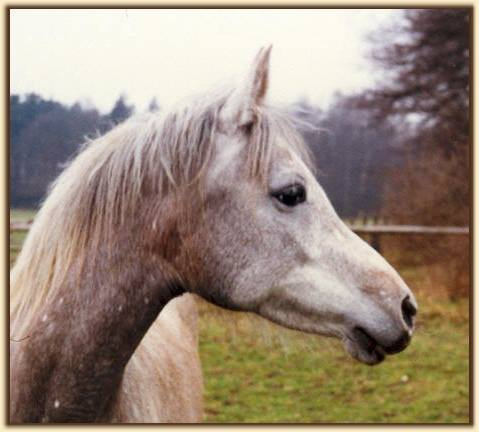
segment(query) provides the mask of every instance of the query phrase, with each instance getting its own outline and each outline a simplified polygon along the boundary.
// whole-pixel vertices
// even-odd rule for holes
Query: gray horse
[[[339,219],[313,174],[304,143],[287,115],[263,103],[267,91],[270,47],[259,51],[249,72],[235,88],[208,93],[167,113],[129,120],[86,146],[57,179],[37,216],[11,275],[10,421],[15,422],[200,422],[202,413],[202,382],[197,343],[197,314],[192,292],[223,308],[254,312],[288,328],[341,338],[348,352],[362,363],[375,364],[406,347],[411,339],[417,306],[413,295],[394,269]]]

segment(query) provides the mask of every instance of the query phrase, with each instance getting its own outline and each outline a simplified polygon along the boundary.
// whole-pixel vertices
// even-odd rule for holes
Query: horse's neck
[[[125,366],[142,338],[163,307],[172,298],[182,293],[182,288],[166,275],[164,264],[153,257],[144,259],[132,250],[107,261],[86,263],[82,279],[72,277],[65,282],[57,297],[49,302],[32,324],[29,337],[18,344],[11,368],[11,399],[12,403],[11,418],[12,422],[61,421],[78,421],[83,422],[107,419],[110,405],[119,385]]]

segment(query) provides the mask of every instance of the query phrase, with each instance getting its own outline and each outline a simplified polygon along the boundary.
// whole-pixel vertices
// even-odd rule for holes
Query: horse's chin
[[[343,339],[343,343],[346,350],[352,357],[362,363],[369,365],[376,365],[382,362],[385,358],[386,354],[383,348],[379,345],[365,339],[360,336],[355,335],[351,336],[345,336]]]

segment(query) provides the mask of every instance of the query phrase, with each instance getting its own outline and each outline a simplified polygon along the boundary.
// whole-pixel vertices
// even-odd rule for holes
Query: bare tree
[[[417,9],[405,11],[401,22],[394,28],[373,37],[374,47],[372,53],[373,60],[384,70],[385,78],[378,87],[367,92],[358,99],[358,105],[369,108],[378,121],[386,121],[396,125],[396,130],[401,139],[402,163],[387,176],[384,211],[388,217],[402,223],[467,225],[469,221],[469,193],[470,171],[469,144],[469,76],[470,64],[469,45],[471,9],[448,8],[444,9]],[[436,263],[448,273],[448,288],[451,295],[467,292],[469,283],[467,279],[469,254],[469,240],[436,239],[429,241],[418,239],[409,239],[407,245],[412,255],[422,254],[428,263]]]
[[[365,93],[365,102],[382,118],[395,116],[401,118],[414,116],[415,121],[421,124],[421,128],[454,129],[454,139],[441,140],[440,145],[449,151],[459,145],[466,145],[469,132],[469,80],[470,58],[469,52],[470,20],[471,9],[414,9],[404,11],[403,21],[397,27],[386,32],[377,33],[372,36],[374,44],[372,58],[385,72],[386,78],[378,88]]]

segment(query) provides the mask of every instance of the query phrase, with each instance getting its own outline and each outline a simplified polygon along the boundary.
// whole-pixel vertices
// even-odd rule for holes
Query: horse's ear
[[[266,94],[268,84],[269,66],[270,56],[272,45],[260,49],[253,62],[249,72],[228,98],[220,113],[222,124],[225,129],[236,130],[238,127],[245,126],[253,122],[255,117],[255,108],[261,104]]]

